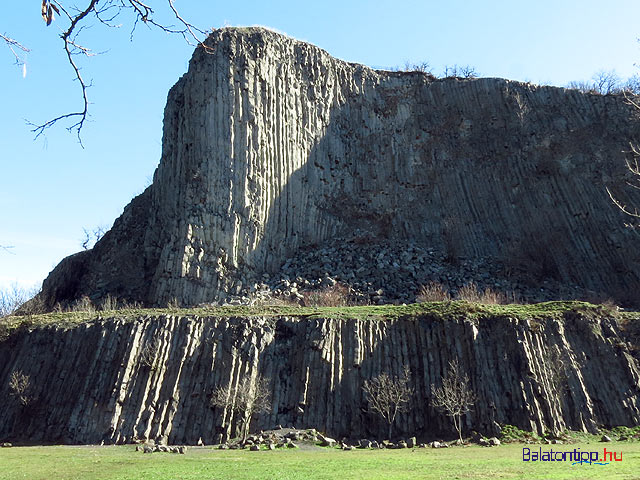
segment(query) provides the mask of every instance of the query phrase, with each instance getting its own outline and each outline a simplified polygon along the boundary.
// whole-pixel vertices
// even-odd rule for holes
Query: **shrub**
[[[110,311],[117,310],[118,308],[119,303],[117,297],[114,297],[109,294],[107,294],[101,303],[101,310],[106,311]]]
[[[12,285],[6,288],[0,289],[0,317],[8,316],[17,312],[25,303],[31,299],[38,293],[36,289],[33,288],[29,289],[22,287],[16,283],[13,283]]]
[[[148,367],[153,370],[157,365],[158,355],[160,348],[160,342],[158,338],[153,338],[155,339],[147,341],[144,345],[140,350],[138,354],[138,360],[139,364],[143,366]]]
[[[449,301],[451,300],[451,296],[447,289],[441,284],[437,282],[430,282],[426,285],[422,285],[416,298],[417,302],[432,302]]]
[[[457,297],[458,299],[474,303],[478,303],[490,305],[501,304],[507,303],[507,299],[506,295],[488,288],[481,292],[473,281],[464,285],[459,291]]]
[[[540,437],[534,433],[522,430],[515,426],[506,424],[502,427],[501,432],[501,441],[505,443],[509,443],[522,442],[526,443],[529,442],[536,442],[540,441]]]
[[[303,292],[303,306],[320,307],[332,307],[345,306],[349,304],[349,296],[350,290],[348,286],[336,282],[333,286],[329,286],[319,290]]]
[[[28,392],[30,385],[30,377],[26,375],[20,370],[15,370],[10,374],[9,384],[10,394],[18,399],[21,405],[26,406],[30,403],[30,395],[29,397]]]
[[[88,296],[84,295],[79,299],[75,301],[71,307],[71,312],[85,312],[92,313],[96,310],[91,300]]]

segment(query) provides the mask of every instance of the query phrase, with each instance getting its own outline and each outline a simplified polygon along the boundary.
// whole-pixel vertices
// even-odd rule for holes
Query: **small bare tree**
[[[11,373],[9,381],[10,394],[16,397],[19,401],[22,406],[27,406],[30,402],[31,399],[28,393],[30,385],[30,377],[26,375],[20,370],[16,370]]]
[[[14,313],[28,301],[34,297],[39,292],[34,288],[28,289],[21,286],[14,282],[12,285],[6,288],[0,289],[0,317],[8,316]]]
[[[391,439],[393,426],[398,413],[406,411],[409,402],[414,393],[409,384],[410,378],[410,373],[409,368],[405,366],[402,377],[391,377],[387,374],[383,373],[369,381],[364,382],[363,389],[368,399],[369,405],[371,410],[381,416],[388,423],[388,438]]]
[[[456,357],[449,365],[447,373],[442,379],[442,385],[436,389],[432,383],[431,388],[434,394],[434,398],[433,403],[434,407],[452,418],[461,442],[462,440],[462,416],[471,410],[471,408],[475,402],[475,395],[471,387],[468,375],[463,372]]]
[[[94,247],[93,246],[104,236],[108,229],[106,226],[98,226],[91,230],[87,230],[86,228],[83,228],[83,237],[81,241],[81,245],[84,251]]]
[[[155,338],[146,342],[140,350],[138,354],[138,360],[139,364],[143,366],[148,367],[153,370],[157,367],[158,361],[158,354],[161,346],[159,338]]]
[[[235,390],[231,383],[223,387],[218,387],[214,391],[210,402],[212,406],[232,410],[240,426],[242,439],[245,442],[249,433],[250,424],[253,414],[271,411],[271,398],[268,379],[258,376],[255,381],[248,377],[243,378],[238,384]]]

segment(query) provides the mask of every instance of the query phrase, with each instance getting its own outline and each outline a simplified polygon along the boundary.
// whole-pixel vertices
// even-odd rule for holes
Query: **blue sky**
[[[63,21],[46,27],[40,16],[38,1],[3,4],[0,31],[29,47],[26,78],[14,64],[11,52],[0,43],[0,225],[0,245],[14,246],[9,253],[0,250],[0,288],[14,282],[27,286],[38,284],[63,257],[80,250],[84,227],[110,226],[128,202],[148,184],[161,155],[162,114],[168,90],[186,70],[193,48],[177,37],[140,26],[130,42],[130,18],[122,17],[122,29],[108,29],[98,24],[83,32],[83,44],[102,54],[81,61],[83,76],[93,84],[89,91],[91,116],[82,133],[84,148],[60,124],[35,141],[24,119],[38,123],[79,107],[81,98],[58,37]],[[571,80],[587,80],[598,70],[615,70],[622,78],[636,74],[635,62],[640,62],[640,2],[634,0],[593,1],[541,0],[536,2],[451,0],[447,1],[333,1],[314,2],[284,1],[174,1],[184,17],[203,29],[228,25],[265,25],[319,46],[336,57],[376,68],[390,68],[427,60],[436,74],[447,65],[473,65],[481,75],[563,86]],[[172,22],[164,0],[148,1],[157,11],[157,21]]]

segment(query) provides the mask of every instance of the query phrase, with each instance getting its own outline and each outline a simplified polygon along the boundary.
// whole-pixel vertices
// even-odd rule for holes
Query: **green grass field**
[[[468,479],[479,478],[510,479],[514,478],[539,479],[591,478],[596,479],[640,479],[640,442],[613,442],[564,445],[534,445],[512,444],[490,448],[475,446],[444,449],[370,450],[345,451],[321,448],[251,452],[247,451],[224,451],[207,448],[192,448],[184,455],[165,453],[141,454],[132,446],[57,446],[0,448],[0,479],[59,480],[85,479],[120,480],[261,479],[341,479]],[[604,448],[617,452],[622,461],[601,465],[574,465],[570,462],[522,462],[523,447],[548,451],[567,451],[577,449],[602,453]]]

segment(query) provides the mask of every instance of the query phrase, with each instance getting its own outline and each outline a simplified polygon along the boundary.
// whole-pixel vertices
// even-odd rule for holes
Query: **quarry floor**
[[[222,451],[206,447],[189,449],[185,455],[166,453],[143,454],[135,451],[135,446],[48,446],[0,448],[0,480],[27,478],[32,480],[79,479],[103,480],[230,479],[432,479],[440,478],[457,479],[491,478],[564,479],[580,478],[635,479],[640,478],[640,442],[614,442],[608,443],[580,443],[568,445],[549,445],[512,443],[490,448],[477,446],[457,447],[445,449],[365,450],[345,451],[334,449],[261,451]],[[523,448],[544,452],[579,451],[615,452],[620,460],[603,465],[595,464],[573,464],[569,461],[537,462],[523,462]]]

